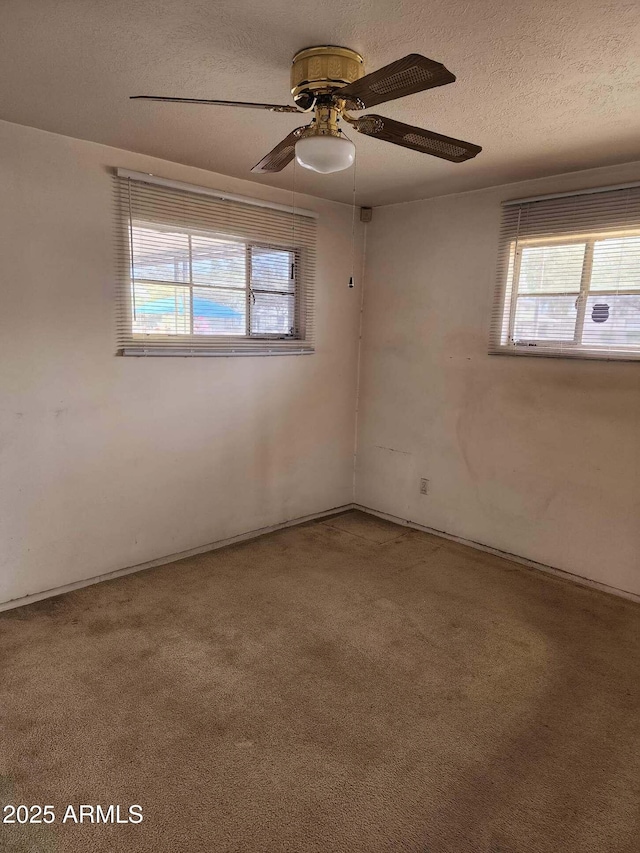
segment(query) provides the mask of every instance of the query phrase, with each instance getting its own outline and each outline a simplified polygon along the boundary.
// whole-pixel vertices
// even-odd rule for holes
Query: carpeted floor
[[[0,751],[0,803],[54,805],[55,824],[0,826],[2,851],[72,853],[309,853],[637,853],[640,834],[640,607],[465,547],[354,512],[298,527],[0,614],[0,712],[3,729]],[[61,823],[67,804],[142,806],[145,820],[137,825]]]

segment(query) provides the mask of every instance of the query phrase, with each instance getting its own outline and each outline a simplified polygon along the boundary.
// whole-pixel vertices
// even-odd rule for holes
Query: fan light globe
[[[343,136],[323,135],[315,135],[305,137],[297,141],[295,148],[297,163],[303,167],[324,174],[340,171],[348,168],[354,163],[355,155],[355,146],[352,141]]]

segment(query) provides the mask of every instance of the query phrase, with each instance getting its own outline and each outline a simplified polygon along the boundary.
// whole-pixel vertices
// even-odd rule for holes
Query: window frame
[[[301,271],[302,247],[250,239],[228,233],[186,227],[177,223],[175,225],[150,219],[137,218],[130,222],[128,239],[131,264],[129,277],[128,322],[132,341],[137,345],[160,349],[170,337],[172,344],[184,337],[186,349],[196,340],[227,344],[230,348],[241,342],[305,341],[305,331],[301,295]],[[134,276],[135,264],[133,238],[135,228],[185,234],[188,239],[188,281],[139,278]],[[188,290],[189,318],[189,331],[185,333],[159,333],[135,331],[135,289],[138,284],[153,287],[157,286],[178,287]],[[192,239],[194,235],[234,243],[245,247],[245,278],[243,287],[199,284],[193,280],[193,258]],[[214,292],[219,291],[230,293],[245,292],[245,335],[205,334],[194,333],[193,295],[194,288],[206,288]],[[292,259],[293,278],[289,278],[293,288],[290,292],[253,288],[253,249],[267,249],[288,253]],[[292,332],[252,333],[252,310],[256,292],[293,298],[293,315],[294,323]],[[199,354],[208,354],[204,348]]]
[[[640,229],[635,228],[615,231],[597,231],[582,233],[568,233],[542,237],[510,239],[507,255],[507,267],[502,295],[502,319],[499,334],[499,346],[502,353],[519,354],[545,354],[543,350],[551,350],[559,358],[558,348],[565,350],[568,357],[605,358],[612,352],[620,355],[613,358],[624,359],[625,353],[640,358],[640,344],[636,346],[611,345],[601,346],[584,344],[584,333],[587,303],[590,296],[612,296],[623,295],[640,296],[640,288],[591,289],[595,243],[610,239],[640,237]],[[523,250],[531,246],[545,247],[575,245],[585,244],[579,289],[568,291],[538,292],[521,292],[519,286]],[[576,304],[576,316],[572,341],[563,339],[514,338],[514,332],[518,299],[522,297],[535,298],[574,297]]]
[[[254,249],[269,249],[287,252],[291,257],[290,267],[293,271],[293,276],[288,279],[292,284],[293,309],[294,331],[288,334],[277,333],[261,334],[251,333],[251,319],[248,305],[247,318],[248,339],[262,340],[304,340],[303,320],[299,296],[301,287],[300,279],[301,251],[299,247],[287,246],[277,246],[264,242],[246,241],[247,255],[246,278],[247,299],[255,304],[255,292],[284,296],[289,294],[286,292],[261,288],[257,289],[252,287],[252,280],[253,258],[252,253]]]

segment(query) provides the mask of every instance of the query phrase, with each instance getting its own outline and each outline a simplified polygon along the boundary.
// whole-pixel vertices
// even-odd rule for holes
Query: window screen
[[[283,211],[156,185],[126,178],[117,178],[121,213],[120,267],[122,272],[119,294],[118,343],[120,353],[138,355],[280,354],[313,351],[313,287],[315,268],[315,219]]]
[[[504,204],[498,278],[492,322],[490,352],[497,353],[614,359],[640,359],[640,186]]]

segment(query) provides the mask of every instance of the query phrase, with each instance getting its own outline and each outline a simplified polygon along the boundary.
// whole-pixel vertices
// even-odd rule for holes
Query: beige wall
[[[291,193],[119,150],[0,122],[0,279],[2,283],[0,351],[0,602],[67,584],[352,501],[352,479],[357,330],[361,297],[347,287],[350,272],[351,208],[303,196],[296,202],[320,211],[317,293],[317,354],[308,357],[139,359],[114,357],[114,198],[109,169],[119,166],[290,204]]]
[[[234,359],[138,359],[114,357],[114,198],[109,169],[120,166],[289,204],[290,193],[119,150],[0,122],[0,277],[3,293],[0,342],[0,602],[64,585],[351,502],[359,290],[349,291],[351,212],[346,206],[302,196],[297,202],[320,211],[317,298],[317,352],[314,356]],[[501,199],[639,179],[640,163],[375,210],[369,230],[359,413],[357,500],[363,505],[640,594],[640,365],[489,356],[486,352]],[[419,496],[418,480],[430,478],[430,496]]]
[[[359,412],[357,499],[362,505],[640,594],[640,364],[487,356],[488,328],[495,274],[501,200],[640,179],[640,164],[630,164],[425,201],[376,209],[368,232],[363,346]],[[430,478],[430,495],[419,495],[419,477]]]

